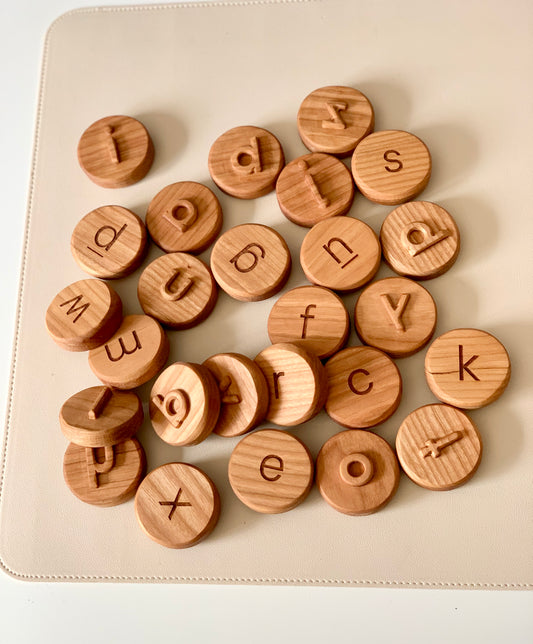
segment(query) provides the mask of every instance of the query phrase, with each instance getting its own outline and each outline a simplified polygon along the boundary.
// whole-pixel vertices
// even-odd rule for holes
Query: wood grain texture
[[[185,463],[167,463],[150,472],[142,482],[135,497],[135,511],[138,522],[145,534],[157,543],[166,547],[179,549],[193,546],[209,535],[216,526],[220,512],[220,497],[214,484],[204,472],[195,466]]]
[[[331,290],[317,286],[301,286],[286,292],[276,301],[269,315],[267,325],[269,337],[272,343],[290,342],[299,344],[322,359],[330,356],[338,351],[343,347],[347,340],[350,328],[349,316],[342,300]]]
[[[373,133],[363,139],[357,146],[352,157],[352,172],[357,187],[363,195],[372,201],[387,205],[394,205],[404,203],[416,197],[426,186],[430,178],[432,165],[429,151],[424,143],[416,136],[407,132],[395,130],[388,130]]]
[[[349,347],[335,354],[326,364],[326,369],[329,391],[325,405],[325,410],[332,419],[341,425],[350,428],[370,428],[383,422],[395,412],[400,402],[402,393],[402,382],[400,372],[391,358],[381,351],[372,347]]]
[[[142,262],[146,253],[147,245],[147,233],[143,222],[135,213],[123,207],[114,205],[104,205],[90,212],[79,221],[74,230],[71,239],[71,252],[78,265],[86,272],[95,277],[107,279],[114,279],[124,277],[132,273]]]
[[[384,439],[370,431],[352,429],[335,434],[323,445],[318,455],[316,465],[316,479],[318,488],[323,498],[337,511],[350,515],[367,515],[379,511],[392,499],[399,485],[400,472],[398,462],[393,450]]]
[[[105,384],[120,389],[130,389],[140,386],[156,375],[166,362],[169,352],[169,344],[167,336],[157,321],[147,315],[130,315],[125,317],[120,327],[110,339],[104,345],[90,351],[88,357],[89,365],[94,374]]]
[[[250,223],[237,226],[228,230],[216,241],[211,254],[211,269],[216,280],[220,287],[233,298],[243,301],[259,301],[269,298],[283,288],[290,274],[291,264],[291,256],[287,245],[281,235],[271,228],[263,225]]]
[[[342,157],[349,156],[353,151],[360,140],[372,132],[374,127],[374,111],[371,103],[363,93],[354,88],[343,86],[328,86],[314,90],[301,103],[297,117],[297,125],[300,136],[305,146],[313,152],[322,152]]]
[[[338,216],[346,214],[352,205],[355,190],[352,177],[346,166],[333,156],[321,153],[312,153],[297,158],[286,165],[281,172],[276,184],[276,193],[279,206],[284,215],[292,222],[309,228],[318,222],[333,216]]]
[[[327,393],[327,379],[323,365],[317,357],[300,346],[292,343],[279,343],[266,348],[257,355],[255,359],[265,376],[269,387],[269,405],[266,416],[267,421],[283,426],[293,426],[307,421],[314,417],[323,408]]]
[[[209,171],[213,180],[221,190],[232,196],[243,199],[253,199],[264,195],[274,190],[276,182],[285,162],[282,146],[276,137],[267,130],[253,126],[238,126],[226,132],[216,139],[209,151],[208,162]]]
[[[384,259],[395,272],[408,277],[421,280],[436,277],[444,273],[454,264],[460,249],[460,234],[454,219],[445,209],[434,203],[422,201],[412,201],[395,208],[384,220],[380,232],[380,238]]]
[[[234,449],[229,459],[228,472],[229,480],[234,493],[246,506],[260,513],[273,514],[287,512],[301,503],[307,497],[313,482],[314,464],[307,447],[297,438],[286,432],[273,429],[263,429],[252,433],[242,439]]]
[[[93,182],[104,188],[119,188],[131,185],[141,180],[148,173],[154,158],[154,147],[148,132],[142,123],[132,117],[121,115],[115,115],[102,118],[91,125],[83,132],[78,145],[77,153],[79,163],[82,169]]]
[[[220,413],[213,432],[221,436],[230,437],[239,436],[256,427],[265,417],[269,403],[269,390],[264,374],[255,362],[246,356],[235,353],[222,353],[209,357],[203,364],[214,376],[219,388],[221,398]]]
[[[378,238],[370,226],[355,218],[345,216],[329,218],[314,225],[304,238],[300,249],[300,263],[308,280],[317,285],[341,292],[348,292],[357,289],[372,279],[380,266],[381,258],[381,250]]]
[[[509,381],[511,373],[511,365],[508,353],[499,340],[486,331],[468,328],[452,330],[438,337],[428,348],[425,360],[425,373],[428,384],[434,395],[441,401],[462,409],[475,409],[492,403],[503,393]]]
[[[146,216],[146,224],[152,240],[161,248],[167,252],[175,252],[180,251],[199,254],[208,248],[220,232],[223,219],[221,206],[215,194],[205,185],[190,181],[184,181],[171,184],[162,189],[152,200],[149,205]]]
[[[154,430],[162,440],[174,446],[195,445],[203,441],[214,430],[220,411],[220,393],[215,379],[206,366],[192,363],[177,362],[169,366],[159,375],[152,388],[150,396],[150,416]]]
[[[122,301],[114,289],[104,282],[96,279],[87,279],[75,282],[62,289],[53,299],[47,309],[45,317],[46,328],[51,337],[61,348],[71,351],[85,351],[93,349],[101,345],[111,338],[122,322]]]
[[[451,406],[440,404],[430,404],[419,408],[409,414],[401,424],[396,439],[396,449],[401,466],[409,478],[420,486],[432,490],[450,490],[467,482],[475,473],[480,463],[482,454],[482,444],[481,437],[475,425],[465,413]]]
[[[143,271],[139,279],[137,291],[139,301],[144,312],[153,317],[167,327],[178,329],[190,328],[204,321],[212,312],[218,298],[218,290],[210,269],[202,260],[187,253],[176,252],[164,255],[151,262]]]
[[[403,277],[392,277],[373,282],[362,291],[355,305],[355,327],[360,339],[366,344],[382,350],[394,358],[407,357],[419,351],[432,338],[437,322],[437,311],[435,303],[430,293],[418,283]]]
[[[133,497],[146,469],[146,460],[144,451],[140,442],[133,437],[115,446],[95,448],[84,447],[70,443],[64,455],[63,468],[63,473],[65,481],[72,493],[85,503],[98,506],[109,507],[121,504]]]

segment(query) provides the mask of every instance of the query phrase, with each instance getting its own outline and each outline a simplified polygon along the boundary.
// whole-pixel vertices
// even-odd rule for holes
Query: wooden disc
[[[504,346],[490,333],[481,330],[465,328],[452,330],[438,337],[428,348],[425,360],[425,373],[428,384],[434,395],[441,401],[460,408],[475,409],[492,403],[503,393],[510,379],[511,367],[509,356]]]
[[[135,499],[135,512],[139,523],[144,532],[154,541],[169,548],[186,548],[194,545],[209,535],[216,525],[220,512],[220,497],[214,484],[204,472],[195,466],[184,463],[168,463],[157,468],[148,474],[139,487]]]
[[[151,237],[156,244],[167,252],[183,251],[198,254],[207,249],[217,236],[222,226],[222,210],[218,199],[210,189],[202,184],[190,181],[185,181],[171,184],[162,189],[151,201],[148,208],[146,218],[146,224]]]
[[[342,157],[350,155],[360,140],[372,132],[374,127],[374,113],[372,105],[366,96],[354,88],[343,86],[330,86],[317,89],[310,93],[303,101],[299,109],[297,117],[297,125],[300,136],[305,146],[313,152],[323,152]]]
[[[381,204],[392,205],[404,203],[414,198],[427,186],[431,173],[431,156],[425,144],[416,136],[407,132],[394,130],[376,132],[366,137],[357,145],[352,158],[352,171],[356,185],[362,194],[370,200]]]
[[[323,445],[318,455],[316,465],[316,478],[318,489],[325,500],[337,511],[350,515],[368,515],[382,509],[393,497],[398,487],[400,474],[398,462],[393,450],[383,438],[369,431],[352,429],[335,434]]]
[[[350,328],[349,316],[342,300],[333,291],[317,286],[301,286],[286,292],[276,301],[268,317],[268,334],[272,343],[289,342],[296,342],[322,359],[330,356],[340,350],[346,342]]]
[[[133,436],[141,426],[144,416],[142,404],[139,398],[134,392],[114,390],[105,386],[95,386],[81,391],[70,397],[63,405],[60,411],[59,418],[62,431],[69,441],[81,446],[95,448],[115,445],[124,441]]]
[[[185,329],[197,325],[208,317],[216,304],[218,292],[214,279],[208,266],[200,259],[186,253],[177,252],[161,256],[149,264],[143,271],[140,277],[137,291],[140,304],[145,313],[155,318],[167,327],[178,329]]]
[[[289,343],[279,343],[266,348],[257,355],[255,359],[265,376],[269,387],[269,405],[266,416],[267,421],[283,426],[293,426],[308,421],[318,413],[322,408],[327,395],[327,382],[326,375],[323,365],[317,357],[300,346]]]
[[[71,351],[86,351],[102,345],[110,338],[120,326],[122,319],[122,302],[117,293],[105,282],[95,279],[86,279],[71,284],[60,291],[51,302],[46,312],[45,322],[48,332],[54,341],[64,349]]]
[[[403,277],[394,277],[375,281],[362,291],[355,305],[355,324],[358,335],[364,343],[382,350],[394,358],[410,356],[427,344],[434,332],[437,320],[437,312],[435,303],[430,293],[418,283]]]
[[[459,231],[451,215],[443,208],[431,202],[414,201],[402,205],[391,211],[382,224],[380,236],[384,259],[396,273],[417,279],[428,279],[441,275],[451,267],[457,258],[460,247],[460,238]]]
[[[259,224],[243,224],[227,230],[216,242],[211,252],[211,268],[215,278],[220,287],[233,298],[243,301],[257,301],[267,299],[282,289],[290,274],[291,264],[291,255],[286,243],[279,233],[269,227]]]
[[[216,425],[213,432],[219,435],[228,437],[239,436],[249,431],[258,425],[265,417],[269,402],[269,390],[264,374],[255,362],[244,355],[233,353],[225,353],[212,356],[202,363],[213,375],[218,384],[221,399],[220,412]]]
[[[146,466],[146,460],[144,451],[140,443],[133,437],[121,443],[113,446],[95,448],[85,447],[70,443],[64,455],[63,472],[65,482],[74,495],[84,502],[93,505],[107,507],[118,505],[133,497],[144,474]]]
[[[350,172],[342,162],[330,155],[319,153],[311,153],[295,159],[285,166],[276,182],[276,192],[279,206],[284,215],[293,222],[299,225],[309,227],[329,217],[346,214],[352,205],[354,194],[354,185]]]
[[[154,147],[148,131],[140,122],[130,116],[116,115],[103,118],[95,122],[85,130],[80,139],[77,151],[79,163],[82,169],[93,182],[104,188],[119,188],[128,186],[137,182],[145,176],[151,167],[154,157]]]
[[[289,511],[301,503],[307,496],[312,486],[314,467],[312,458],[306,446],[298,439],[287,432],[273,429],[264,429],[252,433],[242,439],[234,449],[229,460],[228,473],[230,484],[237,497],[251,509],[261,513],[274,514]]]
[[[217,384],[207,367],[198,364],[178,362],[169,366],[159,375],[152,388],[150,398],[150,417],[155,431],[162,440],[174,446],[195,445],[204,440],[214,430],[220,411],[220,396]]]
[[[136,214],[125,208],[114,205],[106,205],[93,210],[83,217],[76,226],[71,237],[71,251],[76,261],[83,270],[95,277],[110,279],[125,277],[134,271],[141,263],[145,256],[147,245],[147,233],[143,222]]]
[[[372,279],[380,266],[381,250],[377,236],[367,224],[355,218],[346,217],[333,217],[318,223],[306,234],[302,243],[300,254],[300,261],[306,277],[315,284],[341,292],[353,291]]]
[[[432,490],[448,490],[458,487],[470,479],[478,468],[482,453],[482,444],[480,435],[475,425],[465,413],[451,406],[439,404],[431,404],[419,408],[409,414],[400,426],[396,440],[396,449],[401,466],[409,478],[422,487]]]
[[[209,171],[213,180],[221,190],[232,196],[243,199],[253,199],[264,195],[274,190],[277,179],[284,165],[284,155],[281,145],[276,137],[271,133],[264,129],[252,126],[239,126],[226,132],[216,139],[209,152],[208,163]]]
[[[326,364],[329,391],[325,405],[325,410],[334,421],[348,428],[370,428],[387,420],[396,410],[401,400],[402,382],[400,373],[394,362],[383,352],[372,347],[349,347],[335,354]]]
[[[169,343],[165,333],[157,321],[147,315],[131,315],[125,317],[121,325],[114,335],[103,345],[89,352],[89,366],[95,374],[104,384],[121,389],[129,389],[142,385],[156,375],[166,362],[169,352]]]

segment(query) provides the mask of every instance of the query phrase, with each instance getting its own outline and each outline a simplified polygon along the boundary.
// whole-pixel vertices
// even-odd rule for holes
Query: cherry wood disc
[[[116,115],[102,118],[91,125],[85,130],[80,139],[77,151],[79,163],[82,169],[93,182],[104,188],[119,188],[128,186],[141,180],[148,173],[154,158],[154,149],[152,141],[148,132],[142,123],[132,117],[121,115]]]
[[[246,505],[259,513],[274,514],[289,511],[301,503],[307,496],[312,486],[314,469],[313,460],[306,446],[298,439],[287,432],[274,429],[263,429],[254,432],[243,438],[234,449],[229,460],[228,473],[230,483],[235,495]]]
[[[202,252],[208,248],[220,232],[223,220],[221,206],[215,194],[205,185],[190,180],[169,185],[162,189],[152,200],[149,205],[146,216],[146,224],[151,237],[156,244],[167,252],[185,251],[197,254]]]
[[[276,301],[268,317],[268,335],[273,344],[283,342],[294,342],[299,344],[322,359],[330,356],[338,351],[343,347],[347,340],[350,328],[349,316],[342,300],[331,290],[317,286],[301,286],[286,292]]]
[[[330,86],[317,89],[310,93],[303,101],[299,109],[297,117],[297,125],[300,136],[305,146],[313,152],[322,152],[344,157],[351,154],[360,140],[372,132],[374,128],[374,110],[368,98],[362,93],[356,89],[344,86]]]
[[[372,279],[380,266],[381,250],[378,238],[372,229],[362,221],[348,216],[330,218],[314,225],[304,238],[300,252],[300,263],[308,280],[315,284],[341,292],[353,291]]]
[[[143,222],[135,213],[123,207],[114,205],[104,205],[90,212],[79,221],[74,230],[71,239],[71,251],[75,260],[84,271],[95,277],[110,279],[125,277],[134,271],[141,263],[146,253],[147,243],[147,233]]]
[[[139,301],[144,312],[168,327],[178,329],[190,328],[200,323],[208,317],[216,304],[218,293],[215,281],[209,268],[202,260],[187,253],[176,252],[164,255],[151,262],[143,271],[139,279],[137,292]]]
[[[348,428],[370,428],[387,420],[396,410],[401,400],[402,384],[400,372],[391,358],[381,351],[372,347],[349,347],[335,354],[326,364],[329,391],[325,405],[325,410],[334,421]]]
[[[144,451],[140,442],[133,437],[121,443],[111,446],[94,448],[81,446],[70,442],[64,455],[63,472],[65,482],[74,495],[84,502],[93,505],[107,507],[118,505],[133,497],[146,469],[146,460]]]
[[[387,205],[392,205],[404,203],[414,198],[425,188],[430,178],[432,165],[429,151],[424,143],[416,136],[407,132],[395,130],[375,132],[364,138],[356,147],[352,159],[352,172],[357,187],[363,195],[372,201]]]
[[[485,331],[468,328],[452,330],[438,337],[428,348],[425,360],[425,371],[426,379],[431,390],[438,399],[453,406],[466,409],[475,409],[492,403],[503,393],[510,379],[511,367],[509,356],[504,346],[492,335]]]
[[[322,447],[316,460],[316,478],[318,489],[325,500],[337,511],[350,515],[369,515],[381,509],[393,498],[399,485],[400,471],[397,459],[392,449],[384,439],[370,431],[351,429],[339,433],[330,438]]]
[[[382,350],[394,358],[410,356],[427,344],[434,332],[437,320],[437,312],[435,303],[430,293],[418,283],[403,277],[392,277],[373,282],[362,291],[355,305],[355,324],[358,335],[364,343]]]
[[[380,239],[385,260],[395,272],[418,280],[429,279],[445,273],[454,263],[460,250],[460,238],[459,231],[451,215],[442,207],[434,203],[422,201],[412,201],[397,207],[384,219],[380,233]]]
[[[224,133],[214,142],[209,152],[208,161],[209,171],[213,180],[221,190],[235,197],[243,199],[253,199],[264,195],[274,190],[277,179],[285,163],[283,150],[277,138],[267,130],[253,126],[238,126]]]
[[[196,466],[185,463],[168,463],[157,468],[148,474],[139,487],[135,499],[135,511],[138,522],[147,536],[161,545],[171,548],[185,548],[195,545],[210,534],[216,526],[220,512],[220,497],[214,484],[208,476]]]
[[[257,426],[265,417],[269,402],[269,390],[264,374],[256,363],[246,356],[234,353],[223,353],[209,357],[203,364],[211,372],[218,384],[221,399],[220,412],[216,425],[213,432],[221,436],[231,437],[242,435]]]
[[[285,240],[272,228],[259,224],[242,224],[228,230],[216,241],[211,254],[211,267],[214,277],[221,288],[233,298],[243,301],[257,301],[267,299],[282,289],[290,274],[291,264],[291,255]]]
[[[295,159],[284,167],[276,183],[276,192],[279,206],[284,215],[293,222],[302,226],[310,227],[318,222],[333,216],[347,214],[352,204],[354,196],[354,185],[352,177],[347,167],[340,161],[331,155],[319,153],[311,153]]]
[[[54,341],[64,349],[71,351],[86,351],[102,345],[112,336],[119,327],[122,321],[122,302],[117,293],[105,282],[95,279],[86,279],[70,284],[59,292],[53,299],[46,312],[45,321],[48,332]]]
[[[401,424],[396,439],[396,449],[401,466],[409,478],[422,487],[432,490],[449,490],[460,486],[471,478],[480,464],[482,453],[482,444],[481,437],[475,425],[465,413],[451,406],[440,404],[430,404],[419,408],[409,414]]]
[[[157,374],[166,362],[169,352],[169,343],[165,333],[157,321],[147,315],[130,315],[125,317],[120,327],[110,339],[104,345],[90,351],[88,359],[90,367],[95,374],[104,384],[121,389],[131,389],[145,383]]]

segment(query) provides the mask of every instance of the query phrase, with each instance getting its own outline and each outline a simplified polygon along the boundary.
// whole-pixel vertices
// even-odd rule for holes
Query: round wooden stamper
[[[372,279],[378,270],[381,259],[381,249],[377,236],[369,226],[360,220],[348,216],[344,217],[334,217],[318,223],[306,234],[302,243],[300,254],[300,262],[307,278],[315,284],[341,292],[353,291]]]
[[[164,365],[168,357],[169,349],[169,343],[165,333],[157,321],[147,315],[130,315],[125,317],[121,325],[114,335],[103,345],[89,352],[89,366],[95,374],[104,384],[121,389],[129,389],[142,385],[156,375]]]
[[[334,421],[348,428],[370,428],[387,420],[396,410],[401,400],[402,384],[400,373],[394,362],[383,352],[372,347],[349,347],[335,354],[326,364],[329,391],[325,405],[325,410]]]
[[[256,356],[255,360],[265,375],[269,389],[269,405],[266,416],[267,421],[284,426],[293,426],[308,421],[318,413],[322,408],[327,395],[327,383],[326,374],[323,366],[317,357],[300,346],[289,343],[279,343],[266,348]]]
[[[151,167],[154,157],[154,147],[148,131],[139,121],[131,117],[122,115],[115,115],[100,119],[87,128],[82,135],[79,142],[77,151],[79,163],[82,169],[93,182],[104,188],[119,188],[128,186],[137,182],[145,176]]]
[[[317,286],[301,286],[284,293],[275,303],[269,315],[268,322],[268,335],[273,344],[283,342],[296,342],[322,359],[330,356],[340,350],[346,342],[350,328],[349,316],[342,300],[333,291]]]
[[[509,356],[504,346],[492,335],[485,331],[467,328],[452,330],[438,337],[428,348],[425,360],[425,371],[426,379],[431,390],[438,399],[453,406],[466,409],[476,409],[492,403],[503,393],[510,379],[511,367]]]
[[[211,252],[211,268],[215,278],[220,287],[233,298],[243,301],[257,301],[267,299],[282,289],[289,276],[291,267],[291,255],[286,243],[279,233],[269,227],[259,224],[243,224],[227,230],[216,242]]]
[[[316,479],[319,490],[324,499],[337,511],[350,515],[368,515],[382,509],[393,497],[398,487],[400,474],[398,462],[393,450],[384,439],[370,431],[352,429],[335,434],[323,445],[318,455],[316,465]]]
[[[209,152],[208,163],[209,171],[213,180],[221,190],[232,196],[243,199],[251,199],[265,195],[274,190],[277,179],[284,165],[284,155],[281,145],[276,137],[271,133],[264,129],[252,126],[241,126],[232,129],[221,135],[213,144]]]
[[[169,366],[159,375],[152,388],[150,398],[150,417],[155,431],[162,440],[174,446],[193,445],[200,443],[214,430],[220,411],[220,398],[219,389],[213,376],[207,368],[199,364],[178,362]]]
[[[214,484],[204,472],[195,466],[184,463],[168,463],[157,468],[148,474],[139,487],[135,499],[135,511],[139,524],[148,537],[161,545],[171,548],[186,548],[194,545],[209,535],[216,525],[220,512],[220,497]]]
[[[167,327],[178,329],[186,329],[198,324],[207,318],[212,311],[217,301],[218,291],[209,267],[200,259],[186,253],[177,252],[164,255],[151,262],[143,271],[140,277],[137,291],[140,304],[145,313],[155,318]]]
[[[414,201],[402,205],[393,210],[385,219],[381,227],[380,238],[384,258],[393,270],[401,275],[421,280],[436,277],[447,271],[454,263],[458,255],[460,247],[460,238],[459,231],[452,217],[443,207],[430,202]]]
[[[145,453],[140,443],[133,437],[117,445],[96,448],[86,447],[70,443],[64,455],[63,472],[65,482],[74,495],[84,502],[93,505],[107,507],[118,505],[133,497],[138,486],[144,475],[146,464]]]
[[[370,200],[381,204],[392,205],[404,203],[414,198],[427,186],[431,173],[431,156],[425,144],[416,136],[407,132],[394,130],[376,132],[364,138],[356,147],[352,159],[352,171],[356,185],[362,194]]]
[[[276,192],[279,206],[284,215],[293,222],[302,226],[310,227],[318,222],[330,217],[346,214],[352,205],[354,194],[354,185],[350,172],[342,162],[330,155],[319,153],[312,153],[300,157],[287,164],[280,174],[276,184]]]
[[[225,353],[212,356],[202,363],[213,375],[218,384],[220,395],[220,413],[213,432],[221,436],[231,437],[242,435],[257,426],[265,417],[269,402],[269,390],[264,374],[255,362],[244,355],[233,353]]]
[[[409,478],[422,487],[432,490],[449,490],[461,485],[470,479],[478,468],[482,453],[482,444],[480,435],[475,425],[465,413],[451,406],[440,404],[431,404],[419,408],[409,414],[401,424],[396,439],[396,449],[401,466]]]
[[[342,157],[350,155],[360,140],[372,132],[374,127],[374,113],[372,105],[366,96],[354,88],[343,86],[330,86],[317,89],[310,93],[303,101],[299,109],[297,117],[297,125],[300,136],[305,146],[313,152],[323,152]]]
[[[410,356],[420,350],[430,340],[436,327],[437,313],[435,302],[429,292],[419,284],[406,278],[394,277],[375,281],[362,291],[355,305],[355,324],[358,335],[365,344],[378,348],[395,358]]]
[[[313,461],[307,448],[300,440],[286,432],[273,429],[264,429],[252,433],[242,439],[234,449],[229,460],[228,473],[231,486],[235,494],[245,505],[260,513],[273,514],[289,511],[301,503],[307,496],[312,486],[314,468]]]
[[[86,279],[71,284],[60,291],[54,298],[48,307],[46,314],[45,321],[48,332],[54,341],[64,349],[71,351],[84,351],[93,349],[103,344],[113,335],[120,325],[122,320],[122,302],[117,293],[105,282],[95,279]]]
[[[151,237],[157,245],[167,252],[183,251],[198,254],[207,249],[219,233],[222,225],[222,211],[219,201],[211,190],[202,184],[190,181],[185,181],[171,184],[162,189],[151,201],[148,208],[146,218],[146,224]]]
[[[124,441],[133,436],[141,426],[144,417],[142,404],[138,396],[132,391],[124,391],[114,390],[105,386],[95,386],[81,391],[70,397],[63,405],[60,411],[59,418],[62,431],[69,441],[81,446],[95,448],[115,445]]]
[[[146,229],[142,221],[136,214],[125,208],[114,205],[106,205],[93,210],[82,218],[76,226],[71,237],[71,251],[76,261],[84,271],[95,277],[110,279],[125,277],[134,271],[140,264],[145,256],[147,237]]]

